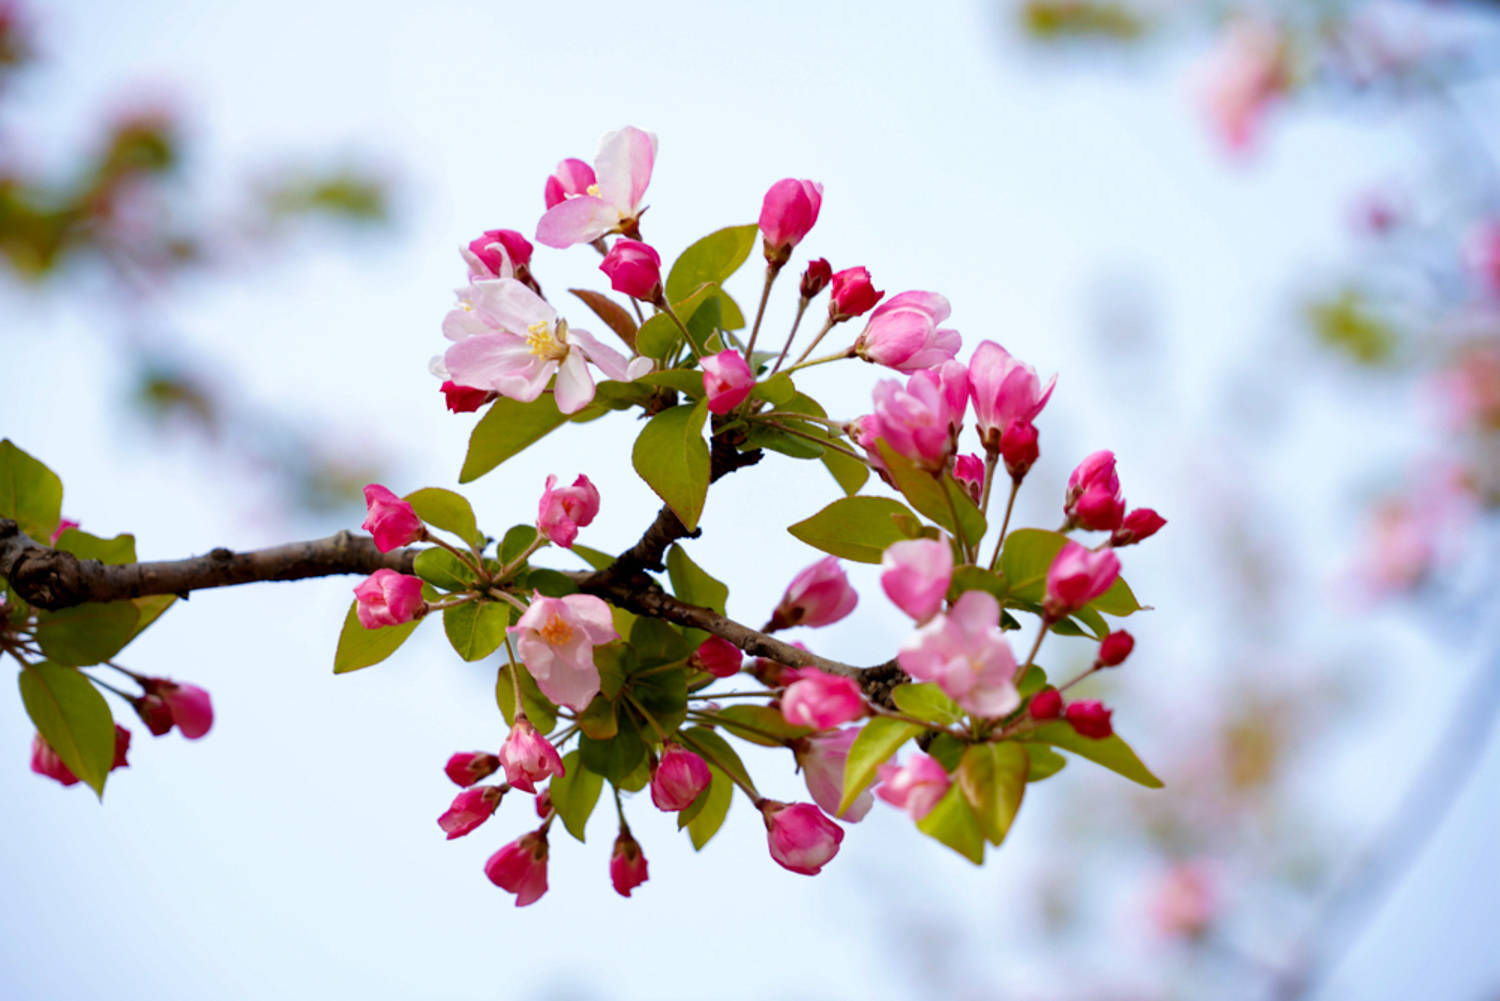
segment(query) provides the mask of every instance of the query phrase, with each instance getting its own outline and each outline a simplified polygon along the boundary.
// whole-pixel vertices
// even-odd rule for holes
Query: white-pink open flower
[[[594,647],[618,638],[608,604],[595,596],[577,594],[553,599],[536,593],[529,608],[508,632],[517,639],[518,653],[542,692],[555,703],[581,712],[599,691],[599,675],[593,659]]]
[[[595,384],[587,363],[592,362],[610,379],[629,381],[632,372],[624,357],[585,331],[570,327],[545,300],[514,278],[475,281],[460,293],[459,307],[447,313],[442,326],[445,337],[456,342],[444,355],[443,366],[457,385],[493,391],[524,403],[537,399],[555,374],[554,394],[560,412],[574,413],[593,400]]]
[[[920,623],[940,611],[951,581],[954,565],[951,545],[944,539],[924,539],[896,541],[886,549],[882,559],[881,586],[889,598],[900,608]]]
[[[544,245],[559,248],[590,242],[610,232],[634,233],[636,221],[643,210],[642,201],[651,177],[657,146],[656,135],[628,125],[627,127],[601,136],[593,167],[595,181],[586,187],[584,194],[568,197],[551,205],[538,223],[536,240]]]
[[[796,760],[803,772],[808,790],[817,805],[830,815],[847,822],[858,822],[867,814],[873,803],[873,796],[868,789],[855,798],[843,814],[836,813],[842,793],[845,769],[850,748],[860,732],[859,727],[849,727],[806,738],[795,754]]]
[[[949,611],[932,619],[904,642],[897,657],[901,667],[917,681],[934,682],[961,707],[978,716],[990,718],[1004,716],[1019,707],[1021,699],[1012,679],[1018,666],[999,624],[1001,610],[994,596],[982,591],[966,591]]]

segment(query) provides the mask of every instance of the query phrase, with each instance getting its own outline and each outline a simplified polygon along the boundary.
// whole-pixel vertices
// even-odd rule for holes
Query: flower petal
[[[601,139],[595,159],[595,169],[601,197],[615,207],[621,215],[635,216],[651,179],[658,138],[653,134],[632,126],[623,129],[605,134]]]
[[[620,221],[620,212],[605,199],[589,196],[580,196],[559,203],[547,211],[539,221],[535,237],[538,242],[554,248],[566,248],[579,243],[587,243],[614,229]]]
[[[582,350],[570,350],[557,370],[557,377],[554,389],[554,396],[559,411],[564,414],[575,413],[591,402],[595,394],[594,383]]]

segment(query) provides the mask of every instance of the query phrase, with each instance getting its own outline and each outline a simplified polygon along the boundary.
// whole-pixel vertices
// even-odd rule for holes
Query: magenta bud
[[[1166,524],[1166,520],[1151,508],[1137,508],[1125,515],[1121,524],[1111,537],[1111,545],[1116,547],[1138,543],[1154,535]]]
[[[609,868],[612,885],[618,894],[629,898],[633,889],[648,880],[648,864],[639,844],[628,831],[622,828],[614,844]]]
[[[462,787],[469,787],[495,773],[501,766],[499,756],[485,752],[460,752],[451,756],[445,767],[445,772],[454,783]]]
[[[1029,705],[1029,713],[1032,718],[1039,720],[1050,720],[1058,718],[1063,713],[1063,701],[1060,693],[1056,688],[1048,687],[1034,694]]]
[[[1014,481],[1021,481],[1039,457],[1038,432],[1035,426],[1029,423],[1012,422],[1005,431],[1001,438],[999,450],[1007,471]]]
[[[800,296],[804,299],[812,299],[828,286],[832,278],[832,269],[826,258],[819,258],[811,261],[808,265],[802,276],[799,289]]]
[[[1097,656],[1097,663],[1103,667],[1114,667],[1124,662],[1132,652],[1134,645],[1134,640],[1130,633],[1123,630],[1118,630],[1108,634],[1101,643]]]
[[[1067,722],[1082,736],[1092,739],[1102,739],[1110,737],[1113,733],[1111,722],[1112,711],[1097,701],[1081,701],[1068,704],[1066,711]]]

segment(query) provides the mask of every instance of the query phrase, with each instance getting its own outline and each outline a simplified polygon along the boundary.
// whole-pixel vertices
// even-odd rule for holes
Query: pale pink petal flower
[[[804,738],[796,752],[796,759],[803,772],[807,788],[813,799],[824,812],[846,822],[858,822],[867,814],[873,803],[873,796],[868,789],[860,794],[843,814],[836,813],[840,800],[849,750],[860,731],[856,726]]]
[[[882,800],[907,812],[914,822],[925,818],[948,791],[951,781],[945,769],[936,759],[919,751],[911,754],[899,765],[889,762],[880,766],[878,773],[880,784],[874,793]]]
[[[941,369],[915,372],[904,387],[896,380],[881,380],[874,388],[873,430],[892,450],[930,471],[942,470],[956,450],[957,435],[961,424],[968,386],[950,377],[957,374],[944,365]],[[963,367],[957,363],[952,363],[955,370]]]
[[[667,743],[650,783],[652,803],[661,811],[676,812],[688,807],[710,784],[712,775],[706,762],[698,755],[675,744]]]
[[[1000,607],[994,596],[982,591],[966,591],[948,612],[931,619],[903,643],[897,658],[903,669],[918,681],[937,683],[950,698],[974,715],[989,718],[1004,716],[1019,707],[1021,699],[1012,679],[1018,666],[1000,626]]]
[[[770,631],[801,625],[816,627],[835,623],[850,614],[857,604],[858,595],[849,584],[845,573],[835,557],[828,556],[800,571],[789,585],[766,628]]]
[[[973,408],[982,439],[987,449],[998,450],[1001,436],[1012,423],[1030,424],[1047,404],[1056,382],[1055,374],[1044,389],[1033,367],[1018,361],[994,341],[984,341],[976,348],[968,368]]]
[[[957,331],[937,327],[952,312],[948,300],[936,292],[908,291],[888,299],[872,313],[865,329],[856,340],[854,351],[859,357],[909,373],[931,368],[953,358],[961,346],[961,339]]]
[[[599,689],[599,675],[593,659],[593,648],[618,638],[608,605],[596,596],[577,594],[556,598],[546,597],[536,592],[529,608],[508,632],[516,638],[519,655],[541,690],[554,703],[579,711],[585,709]]]
[[[559,163],[554,173],[548,177],[544,189],[544,197],[546,208],[550,209],[566,199],[587,194],[589,187],[595,184],[595,174],[593,168],[584,161],[574,158],[567,158]]]
[[[920,623],[925,621],[940,611],[950,584],[954,567],[952,548],[945,539],[916,539],[897,542],[887,548],[882,558],[881,585],[887,596],[901,609]]]
[[[522,715],[512,728],[499,755],[508,782],[514,787],[528,793],[536,793],[535,783],[566,773],[557,749]]]
[[[793,725],[822,730],[861,718],[869,712],[858,684],[849,678],[825,673],[815,668],[802,668],[796,670],[796,679],[787,688],[781,699],[782,716]]]
[[[732,349],[727,349],[716,354],[704,357],[701,361],[703,383],[707,397],[708,409],[715,414],[727,414],[745,400],[755,386],[755,376],[739,351]]]
[[[792,872],[815,876],[837,853],[844,834],[843,830],[813,805],[806,803],[788,804],[767,800],[760,805],[767,828],[770,854],[776,862]]]
[[[546,245],[559,248],[590,242],[610,232],[622,232],[634,237],[635,223],[643,208],[641,202],[651,177],[657,145],[656,135],[633,127],[605,134],[601,139],[594,163],[595,183],[587,187],[587,193],[552,204],[538,223],[536,239]]]
[[[768,260],[784,263],[793,247],[800,243],[815,224],[821,207],[823,186],[817,182],[787,178],[773,184],[764,197],[758,224],[763,237]]]
[[[600,494],[586,475],[580,475],[570,487],[556,487],[557,476],[548,475],[538,509],[537,529],[549,540],[565,548],[571,548],[579,528],[590,525],[600,508]]]

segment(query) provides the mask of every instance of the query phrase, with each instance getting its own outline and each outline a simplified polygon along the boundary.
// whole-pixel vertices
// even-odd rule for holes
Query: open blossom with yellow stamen
[[[569,326],[546,301],[521,282],[511,278],[476,281],[459,293],[459,305],[443,319],[444,335],[456,343],[446,352],[441,366],[456,385],[481,390],[490,390],[525,403],[537,399],[555,373],[557,378],[554,391],[559,411],[572,414],[592,401],[596,386],[587,364],[592,361],[609,379],[628,380],[640,372],[628,366],[625,358],[584,331]]]
[[[654,134],[631,126],[601,136],[592,171],[579,160],[564,160],[547,183],[546,198],[548,209],[537,225],[536,240],[544,245],[559,248],[590,242],[609,233],[622,233],[637,239],[636,222],[644,209],[642,203],[653,169],[658,139]]]
[[[543,693],[555,703],[581,712],[599,691],[599,675],[593,659],[593,648],[618,638],[608,605],[597,597],[579,594],[551,599],[536,592],[529,608],[509,631],[516,638],[519,656]]]

